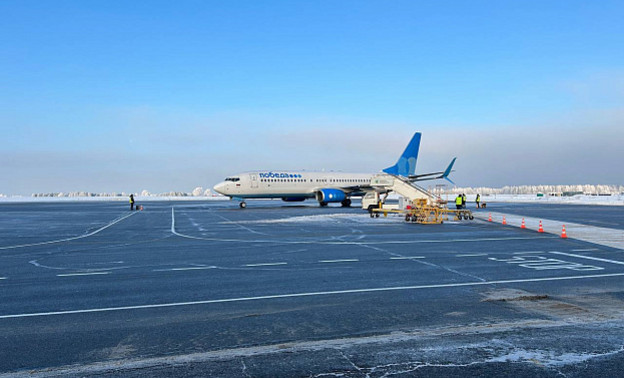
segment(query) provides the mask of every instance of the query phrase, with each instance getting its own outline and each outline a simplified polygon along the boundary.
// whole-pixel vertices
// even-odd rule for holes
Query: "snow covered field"
[[[107,201],[116,202],[128,202],[130,197],[109,197],[105,196],[83,197],[38,197],[16,196],[7,196],[5,197],[0,197],[0,203],[22,203],[26,202],[31,203],[71,202],[81,202],[85,201],[90,202],[103,202]],[[135,196],[135,200],[138,205],[143,202],[166,201],[195,201],[228,200],[228,197],[219,196],[215,197],[201,196]]]
[[[482,201],[488,203],[504,202],[509,203],[536,203],[559,204],[592,205],[597,205],[620,206],[624,205],[624,196],[622,195],[601,196],[583,195],[577,195],[568,197],[560,196],[549,196],[539,197],[535,194],[497,194],[499,195],[482,196]],[[470,201],[471,196],[468,196],[468,201]],[[474,196],[472,196],[472,200],[474,203]]]
[[[578,195],[567,197],[560,197],[550,196],[538,197],[534,194],[498,194],[496,195],[482,195],[482,201],[488,203],[533,203],[556,204],[591,205],[624,206],[624,195],[599,196],[585,195]],[[55,202],[110,201],[127,202],[129,197],[37,197],[15,196],[8,196],[4,197],[0,197],[0,203],[16,203],[27,202],[32,203],[39,202],[44,203]],[[217,201],[228,200],[228,197],[218,196],[217,197],[207,196],[136,196],[135,199],[137,203],[152,201]],[[453,202],[455,195],[451,194],[441,196]],[[471,203],[474,202],[475,195],[467,195],[467,201]],[[390,199],[395,199],[399,197],[390,195]]]

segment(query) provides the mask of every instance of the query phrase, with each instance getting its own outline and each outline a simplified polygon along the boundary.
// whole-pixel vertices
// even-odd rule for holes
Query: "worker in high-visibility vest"
[[[463,199],[462,195],[458,195],[455,200],[456,206],[457,209],[461,209],[463,204]]]
[[[480,208],[480,194],[477,194],[476,198],[476,202],[475,200],[477,207],[478,208]]]
[[[130,201],[129,199],[130,205],[130,209],[131,211],[134,210],[134,205],[135,201],[132,193],[130,196]]]

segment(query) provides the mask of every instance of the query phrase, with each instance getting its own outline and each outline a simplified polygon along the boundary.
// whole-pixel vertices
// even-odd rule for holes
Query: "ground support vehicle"
[[[466,209],[458,209],[456,210],[448,209],[445,202],[438,200],[433,204],[429,204],[426,199],[420,199],[413,202],[413,204],[404,209],[390,209],[384,208],[382,203],[379,207],[370,209],[370,217],[379,217],[382,213],[385,218],[389,214],[396,214],[403,217],[406,222],[425,224],[441,224],[452,216],[454,220],[473,220],[474,217],[471,211]]]

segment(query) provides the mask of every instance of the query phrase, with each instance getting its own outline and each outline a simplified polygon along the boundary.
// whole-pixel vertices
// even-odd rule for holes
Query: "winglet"
[[[421,132],[416,132],[410,141],[402,154],[396,164],[383,170],[383,172],[390,174],[403,176],[407,177],[411,175],[414,175],[417,161],[421,136]]]

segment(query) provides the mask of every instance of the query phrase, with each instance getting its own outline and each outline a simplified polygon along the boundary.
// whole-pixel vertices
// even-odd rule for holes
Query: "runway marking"
[[[320,263],[333,263],[350,262],[359,262],[359,259],[337,259],[335,260],[319,260]]]
[[[474,254],[460,254],[454,256],[456,257],[473,257],[486,256],[489,254],[485,253],[478,253]]]
[[[215,212],[213,212],[213,214],[223,219],[227,222],[252,233],[262,235],[266,235],[266,234],[262,232],[256,231],[241,224],[239,222],[233,221]]]
[[[515,252],[512,254],[533,254],[546,253],[546,251],[526,251],[522,252]]]
[[[562,255],[579,258],[591,260],[604,262],[621,265],[624,265],[624,262],[620,261],[612,260],[601,258],[586,256],[574,254],[553,251],[549,253],[555,254]]]
[[[129,214],[110,223],[103,227],[85,235],[57,240],[42,242],[10,246],[0,247],[0,250],[13,249],[35,246],[45,245],[66,242],[86,238],[94,235],[133,215],[134,215],[138,212],[133,212]]]
[[[179,234],[175,231],[175,216],[174,209],[173,207],[171,208],[172,212],[172,217],[171,228],[171,232],[176,235],[183,236]]]
[[[0,280],[4,280],[8,278],[7,277],[0,277]]]
[[[80,314],[147,309],[166,308],[223,303],[232,303],[263,300],[310,297],[332,295],[357,294],[366,293],[400,291],[409,290],[434,289],[479,286],[521,283],[559,281],[600,278],[620,277],[624,277],[624,273],[607,274],[576,276],[547,277],[543,278],[486,281],[425,285],[358,289],[331,291],[311,292],[244,297],[219,299],[185,302],[139,305],[89,309],[45,312],[1,315],[0,319],[5,319],[35,317]]]
[[[390,257],[390,260],[401,260],[418,259],[423,259],[426,257],[424,256],[407,256],[403,257]]]
[[[508,263],[509,264],[517,264],[521,267],[537,270],[544,270],[567,269],[577,271],[585,271],[604,270],[604,268],[595,266],[579,264],[580,263],[571,262],[540,256],[514,256],[511,258],[489,258],[489,260]]]
[[[112,273],[110,272],[88,272],[86,273],[76,273],[62,274],[58,274],[57,277],[65,277],[82,276],[101,275],[106,275]]]
[[[598,251],[601,249],[595,248],[589,248],[585,249],[573,249],[570,251],[577,252],[594,251]]]
[[[252,267],[269,266],[273,266],[286,265],[289,263],[283,262],[280,262],[276,263],[261,263],[249,264],[245,264],[244,266],[248,267]]]
[[[216,269],[216,266],[203,266],[201,267],[187,267],[177,268],[163,269],[159,269],[153,270],[154,272],[173,271],[180,271],[197,270],[201,270]]]

